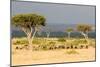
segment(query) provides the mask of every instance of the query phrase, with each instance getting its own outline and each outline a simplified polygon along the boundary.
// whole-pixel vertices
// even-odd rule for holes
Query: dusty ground
[[[12,50],[12,65],[20,65],[35,64],[41,64],[54,63],[69,62],[85,61],[94,61],[95,59],[95,48],[91,47],[87,49],[74,49],[79,53],[77,54],[67,54],[66,50],[67,51],[71,49],[64,49],[54,50],[40,51],[34,51],[32,52],[28,50]]]

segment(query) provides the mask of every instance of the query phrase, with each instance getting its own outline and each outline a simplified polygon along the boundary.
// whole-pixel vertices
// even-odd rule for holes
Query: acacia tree
[[[29,44],[30,45],[32,45],[32,40],[34,37],[37,31],[41,26],[45,26],[45,22],[46,20],[44,16],[41,16],[37,14],[19,14],[12,17],[12,24],[18,27],[26,34]]]
[[[89,45],[88,36],[88,32],[92,31],[92,26],[91,25],[83,24],[79,24],[78,26],[77,24],[77,29],[85,38],[85,39],[88,43]]]
[[[66,30],[68,34],[68,38],[70,38],[70,35],[73,30],[72,28],[67,28],[67,30]]]

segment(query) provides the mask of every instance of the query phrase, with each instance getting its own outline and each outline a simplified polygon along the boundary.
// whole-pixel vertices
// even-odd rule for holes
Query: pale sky
[[[42,15],[46,17],[46,23],[56,23],[60,24],[58,23],[67,24],[73,24],[84,23],[91,24],[95,24],[95,7],[93,6],[84,6],[80,5],[82,6],[77,5],[59,4],[41,3],[31,2],[27,2],[13,1],[12,4],[11,11],[12,13],[10,14],[14,15],[24,13],[36,13]]]

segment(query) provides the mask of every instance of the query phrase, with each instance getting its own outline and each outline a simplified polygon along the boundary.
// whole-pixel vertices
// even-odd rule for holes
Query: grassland
[[[12,41],[12,64],[15,65],[21,65],[34,64],[38,64],[53,63],[71,62],[87,61],[94,61],[95,59],[95,39],[89,38],[88,41],[89,39],[89,44],[87,44],[87,41],[85,39],[81,38],[82,39],[78,38],[69,38],[71,39],[65,38],[34,38],[32,44],[33,42],[32,47],[32,51],[30,51],[28,46],[28,42],[26,38],[13,38]]]

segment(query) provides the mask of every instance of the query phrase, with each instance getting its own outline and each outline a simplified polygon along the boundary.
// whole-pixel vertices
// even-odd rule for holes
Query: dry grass
[[[78,51],[77,51],[73,49],[68,51],[67,49],[66,53],[69,54],[79,54]]]
[[[12,64],[15,65],[20,65],[35,64],[40,64],[55,63],[68,62],[72,62],[87,61],[94,61],[95,59],[95,48],[92,48],[92,47],[88,49],[76,49],[74,50],[78,52],[78,54],[74,53],[76,54],[70,54],[66,53],[66,49],[56,50],[41,51],[35,51],[31,52],[33,51],[22,50],[18,50],[14,51],[14,53],[12,55]],[[67,50],[70,51],[70,49]]]
[[[62,49],[50,50],[46,50],[32,51],[24,49],[20,50],[15,49],[15,48],[17,45],[12,44],[12,65],[20,65],[35,64],[40,64],[55,63],[69,62],[73,62],[86,61],[94,61],[95,59],[95,48],[90,46],[88,49],[72,49],[74,50],[70,49]],[[67,42],[71,42],[75,40],[77,39],[67,40],[66,41],[66,42],[59,42],[57,38],[54,38],[54,41],[53,38],[49,39],[51,38],[46,39],[45,37],[45,39],[37,38],[42,41],[40,43],[42,46],[44,42],[45,43],[49,44],[49,42],[55,42],[55,45],[64,44],[68,43]],[[14,39],[12,39],[12,43],[17,40],[18,40],[20,39],[18,38]],[[23,46],[19,44],[18,44],[19,47]],[[21,40],[25,39],[23,38],[21,39],[20,40]],[[93,43],[94,45],[96,44],[94,43]],[[96,40],[92,41],[93,42]],[[85,45],[87,44],[82,44]],[[91,40],[93,40],[92,38]]]

